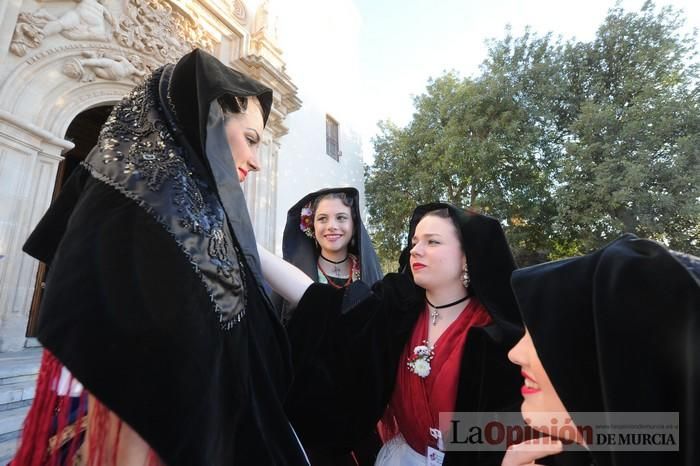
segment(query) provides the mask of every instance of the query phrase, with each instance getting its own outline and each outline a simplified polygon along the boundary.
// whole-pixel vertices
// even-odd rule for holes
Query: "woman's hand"
[[[534,461],[544,457],[561,453],[563,446],[561,441],[552,439],[548,437],[533,439],[517,444],[513,445],[509,447],[502,461],[501,466],[540,466]]]

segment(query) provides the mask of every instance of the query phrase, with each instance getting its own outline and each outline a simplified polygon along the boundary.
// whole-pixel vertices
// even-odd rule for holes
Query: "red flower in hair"
[[[301,210],[300,223],[300,227],[301,231],[309,237],[312,238],[314,237],[313,228],[313,212],[311,208],[311,202],[304,206]]]

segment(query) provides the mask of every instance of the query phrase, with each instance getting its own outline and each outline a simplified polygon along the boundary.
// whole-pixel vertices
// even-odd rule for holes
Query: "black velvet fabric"
[[[292,377],[288,340],[254,271],[256,264],[241,252],[238,237],[241,224],[250,224],[246,211],[231,212],[219,200],[219,188],[211,171],[201,167],[209,155],[183,136],[180,126],[163,109],[171,103],[158,92],[168,72],[172,72],[172,84],[189,84],[192,93],[207,79],[207,70],[220,70],[213,75],[230,86],[215,82],[209,88],[234,92],[242,81],[250,88],[241,90],[243,96],[260,85],[229,70],[212,57],[196,50],[173,68],[158,71],[118,105],[86,163],[77,169],[25,245],[26,252],[50,264],[38,325],[38,339],[85,385],[86,389],[139,433],[168,466],[219,465],[305,465],[305,456],[282,408]],[[226,322],[219,308],[230,296],[240,294],[231,278],[240,278],[245,289],[245,312]],[[196,84],[177,68],[194,64],[202,72]],[[119,115],[128,117],[128,131],[120,126]],[[131,109],[132,102],[140,102],[143,108]],[[188,109],[172,108],[178,116]],[[134,139],[120,140],[127,133]],[[200,103],[203,109],[213,102]]]
[[[337,187],[323,189],[306,195],[293,205],[288,211],[282,244],[283,258],[301,270],[317,283],[319,279],[317,265],[319,250],[314,239],[307,236],[300,228],[302,208],[321,196],[332,193],[343,193],[352,200],[353,240],[349,245],[348,250],[360,259],[360,280],[371,285],[383,276],[375,250],[360,215],[359,192],[354,187]],[[357,434],[357,440],[349,450],[345,449],[326,448],[320,444],[307,449],[312,466],[373,465],[377,453],[381,447],[381,440],[375,428],[371,428],[363,434]],[[288,322],[294,309],[278,295],[273,295],[273,300],[283,322]]]
[[[653,452],[631,453],[615,451],[594,451],[592,455],[597,465],[635,466],[658,465],[700,465],[699,447],[700,437],[696,424],[700,416],[700,357],[700,285],[692,270],[697,261],[685,256],[676,256],[658,243],[627,234],[597,252],[584,256],[522,269],[513,274],[512,283],[523,317],[544,368],[568,412],[678,412],[680,416],[680,453]]]
[[[343,291],[324,285],[312,285],[303,297],[288,326],[297,376],[288,403],[288,412],[305,445],[332,445],[339,449],[351,447],[358,434],[372,427],[383,415],[394,389],[400,357],[420,313],[425,309],[425,291],[414,284],[408,268],[403,266],[404,273],[390,273],[371,287],[359,281]],[[519,409],[521,380],[518,369],[507,360],[507,352],[522,333],[509,279],[515,265],[499,224],[495,219],[463,211],[448,204],[432,204],[418,207],[410,225],[410,239],[420,217],[437,206],[447,208],[460,225],[476,296],[483,302],[494,321],[490,326],[470,329],[462,359],[455,410],[468,412],[515,411]],[[503,452],[447,452],[444,465],[500,465]]]

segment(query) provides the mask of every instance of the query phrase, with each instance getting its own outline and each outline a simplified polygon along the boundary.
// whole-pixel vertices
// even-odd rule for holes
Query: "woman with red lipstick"
[[[35,399],[24,426],[22,440],[12,466],[78,465],[120,466],[307,465],[306,457],[283,409],[292,376],[288,340],[263,286],[254,235],[239,180],[258,167],[256,152],[274,100],[270,89],[197,49],[176,63],[157,69],[118,103],[101,131],[97,146],[71,177],[25,244],[25,252],[51,265],[40,310],[38,337],[45,349]],[[86,388],[80,404],[88,403],[87,415],[71,424],[69,397],[59,397],[57,387],[64,367]],[[87,430],[82,449],[77,449],[83,428]]]
[[[700,449],[697,422],[700,417],[700,304],[700,261],[694,257],[673,252],[655,242],[626,235],[604,248],[589,255],[540,265],[515,271],[512,284],[527,330],[526,334],[509,353],[510,360],[520,367],[524,378],[521,411],[528,423],[556,441],[535,441],[513,447],[504,458],[503,466],[531,465],[535,463],[568,466],[578,465],[653,466],[661,465],[688,466],[700,464]],[[591,436],[581,427],[592,423],[583,417],[588,413],[601,413],[594,423],[625,425],[625,418],[605,413],[657,413],[678,413],[680,424],[676,431],[638,431],[644,433],[674,432],[677,451],[661,451],[661,446],[648,445],[648,452],[622,445],[600,445],[596,430]],[[663,421],[651,414],[633,424],[657,425]],[[567,421],[578,427],[574,429],[560,429]]]
[[[263,270],[273,287],[281,287],[290,301],[299,303],[288,326],[298,375],[290,395],[289,413],[304,443],[342,445],[382,419],[385,443],[377,458],[377,465],[425,465],[431,455],[436,465],[499,465],[504,453],[479,451],[461,452],[449,451],[441,458],[447,432],[440,432],[439,413],[452,411],[485,412],[512,410],[517,406],[519,380],[518,371],[507,363],[506,353],[522,333],[509,279],[515,265],[499,222],[489,217],[466,211],[446,203],[431,203],[416,208],[410,220],[407,245],[400,257],[400,274],[390,274],[370,288],[360,282],[353,284],[343,293],[329,286],[304,284],[294,291],[282,273],[275,273],[274,258],[262,254]]]

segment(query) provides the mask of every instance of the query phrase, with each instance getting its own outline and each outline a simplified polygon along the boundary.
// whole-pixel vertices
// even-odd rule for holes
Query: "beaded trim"
[[[82,164],[96,178],[106,183],[134,201],[152,216],[168,231],[185,255],[207,290],[222,329],[229,330],[244,317],[246,306],[245,269],[241,262],[242,254],[230,232],[225,215],[216,194],[207,184],[202,165],[178,145],[172,135],[173,131],[163,115],[158,89],[163,69],[162,67],[129,94],[115,107],[101,131],[97,146]]]

